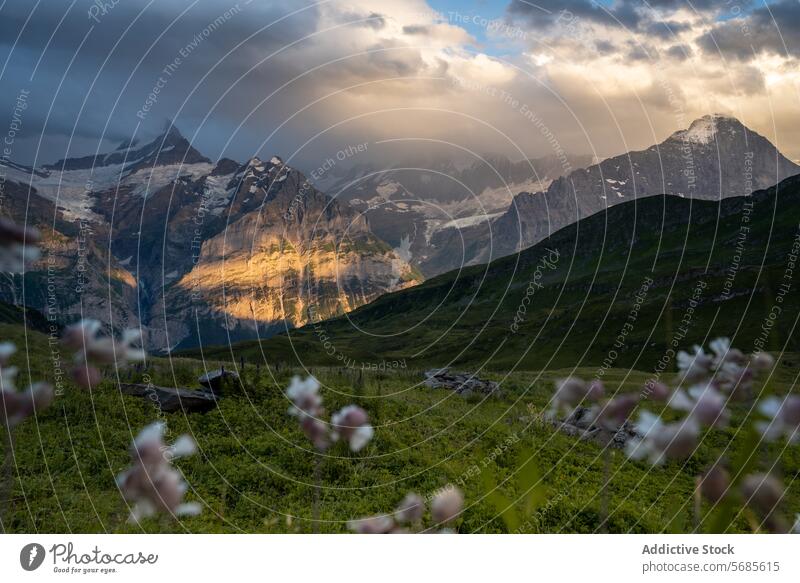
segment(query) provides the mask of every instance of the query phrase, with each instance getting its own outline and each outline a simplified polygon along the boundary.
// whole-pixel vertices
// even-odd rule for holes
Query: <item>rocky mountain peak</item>
[[[734,136],[741,131],[750,131],[736,118],[724,114],[716,113],[707,115],[693,121],[687,129],[676,132],[670,137],[670,140],[685,142],[702,145],[710,144],[719,140],[725,139],[725,136]]]
[[[748,195],[755,190],[764,189],[800,172],[800,167],[789,160],[767,139],[745,126],[738,119],[722,114],[710,114],[693,121],[688,128],[676,132],[663,142],[641,151],[630,152],[613,157],[554,181],[544,193],[518,195],[510,209],[497,221],[500,242],[495,248],[499,250],[497,256],[505,255],[538,242],[562,227],[627,200],[663,194],[699,199],[712,200]]]

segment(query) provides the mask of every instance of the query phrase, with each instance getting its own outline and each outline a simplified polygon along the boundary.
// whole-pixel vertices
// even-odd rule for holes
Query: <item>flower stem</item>
[[[323,462],[322,455],[316,455],[314,461],[314,486],[312,511],[313,529],[313,534],[319,534],[320,507],[320,503],[322,484],[322,464]]]
[[[697,533],[699,530],[701,518],[702,506],[702,498],[701,487],[703,479],[700,475],[695,476],[695,484],[693,500],[694,501],[693,508],[693,533]]]
[[[14,429],[4,425],[3,437],[4,445],[4,458],[2,470],[2,474],[0,477],[0,524],[4,533],[8,532],[7,517],[11,497],[13,493],[14,477],[13,473],[14,457]]]
[[[611,462],[613,435],[604,449],[603,460],[603,484],[601,494],[601,499],[600,517],[601,519],[600,530],[603,534],[608,532],[608,527],[607,523],[608,517],[609,500],[610,494],[609,490],[611,471]]]

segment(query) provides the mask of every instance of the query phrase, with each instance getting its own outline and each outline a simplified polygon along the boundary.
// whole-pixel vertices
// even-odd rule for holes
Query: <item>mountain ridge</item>
[[[709,333],[729,335],[740,345],[753,350],[799,350],[793,330],[800,315],[799,281],[786,280],[792,254],[800,248],[800,175],[795,175],[768,189],[716,201],[690,199],[672,195],[656,195],[628,201],[565,227],[534,246],[490,263],[443,274],[411,289],[387,294],[343,317],[308,326],[259,342],[246,342],[223,349],[237,357],[268,353],[274,361],[294,362],[299,354],[304,365],[335,365],[320,347],[320,334],[337,339],[337,350],[355,363],[405,359],[409,367],[487,367],[500,370],[595,366],[601,375],[603,363],[614,353],[613,366],[630,366],[659,372],[664,355],[679,340],[679,347],[703,342]],[[781,305],[781,321],[769,321],[771,306]],[[222,356],[221,350],[205,346],[205,357]],[[615,344],[624,328],[624,343]]]
[[[495,221],[499,238],[491,257],[499,257],[532,245],[563,226],[627,199],[658,194],[668,194],[713,200],[730,196],[745,195],[756,190],[766,188],[800,172],[800,167],[786,158],[764,137],[748,128],[735,118],[719,114],[711,114],[693,121],[687,129],[676,131],[659,144],[610,158],[556,180],[544,192],[519,194],[506,213]]]
[[[251,337],[304,323],[307,314],[303,306],[313,300],[319,313],[327,316],[352,309],[393,288],[411,285],[422,278],[391,248],[373,235],[366,220],[348,206],[343,206],[308,184],[304,175],[275,156],[266,162],[255,157],[244,164],[224,158],[214,163],[200,153],[173,127],[142,147],[128,140],[106,155],[65,159],[38,170],[5,164],[10,197],[21,204],[8,204],[3,210],[16,220],[37,224],[45,233],[44,258],[20,278],[0,283],[0,297],[13,303],[26,296],[34,309],[50,307],[65,321],[90,315],[117,327],[142,327],[147,349],[161,351],[203,340],[198,329],[215,338]],[[274,249],[295,249],[291,266],[264,260]],[[265,270],[252,274],[255,265],[276,270],[268,286],[254,285]],[[59,282],[60,297],[47,297],[48,280]],[[45,261],[56,253],[61,258],[49,272]],[[26,214],[24,201],[33,201],[34,214]],[[203,281],[203,294],[187,281]],[[240,241],[236,250],[218,241]],[[301,309],[284,309],[290,304],[301,305]]]

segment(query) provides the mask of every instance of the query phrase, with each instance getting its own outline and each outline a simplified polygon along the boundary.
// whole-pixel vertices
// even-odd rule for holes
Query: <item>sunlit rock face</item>
[[[420,281],[418,274],[390,247],[371,233],[364,217],[349,207],[334,201],[308,184],[302,174],[273,159],[269,164],[254,159],[232,178],[231,208],[248,208],[254,198],[260,195],[262,203],[245,213],[239,213],[215,235],[203,241],[191,267],[166,287],[162,297],[156,302],[151,334],[158,330],[158,319],[166,321],[165,344],[183,345],[265,335],[307,323],[310,317],[322,319],[353,310],[385,293],[406,287]],[[196,318],[203,323],[204,329],[191,329]]]
[[[255,157],[243,165],[224,158],[215,164],[197,152],[174,128],[145,146],[126,143],[107,155],[65,160],[38,170],[7,164],[2,168],[9,202],[1,210],[18,221],[39,226],[45,233],[42,258],[21,275],[4,277],[0,284],[0,300],[33,307],[65,322],[81,317],[96,317],[113,328],[141,326],[148,350],[160,351],[207,342],[223,342],[265,335],[306,323],[311,313],[316,320],[347,312],[385,293],[411,285],[422,279],[403,257],[371,232],[365,217],[347,205],[341,205],[310,185],[302,174],[275,156],[266,162]]]

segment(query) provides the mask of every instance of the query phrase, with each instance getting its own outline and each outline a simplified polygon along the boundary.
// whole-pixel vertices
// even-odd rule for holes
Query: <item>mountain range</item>
[[[277,156],[265,162],[255,157],[243,164],[225,158],[215,163],[201,154],[173,127],[143,147],[127,141],[105,155],[66,159],[35,170],[11,163],[0,167],[5,179],[6,203],[2,211],[17,221],[39,226],[44,235],[43,257],[22,276],[8,276],[0,286],[3,300],[34,307],[62,321],[83,317],[95,317],[114,327],[143,327],[146,348],[156,351],[273,333],[306,322],[309,306],[322,318],[349,311],[389,291],[421,281],[421,275],[370,231],[365,219],[349,206],[328,198]]]
[[[515,161],[501,155],[484,156],[470,163],[460,165],[442,156],[420,160],[410,159],[403,163],[385,167],[372,164],[359,164],[341,170],[337,166],[324,175],[320,187],[339,200],[346,200],[355,208],[366,215],[375,233],[401,251],[427,278],[458,267],[463,263],[480,261],[483,256],[479,250],[484,244],[485,225],[503,215],[519,192],[544,190],[556,179],[592,163],[592,156],[563,154]],[[464,238],[477,247],[474,251],[461,248]]]
[[[0,277],[0,299],[12,304],[32,307],[64,323],[79,317],[97,317],[113,328],[142,327],[148,350],[162,351],[262,337],[352,311],[388,293],[413,286],[430,277],[484,263],[520,251],[577,222],[595,216],[614,221],[613,207],[664,194],[686,199],[718,201],[768,187],[800,171],[767,140],[731,117],[709,114],[652,147],[597,162],[585,156],[552,156],[515,162],[500,156],[488,156],[463,166],[447,160],[418,160],[386,167],[368,165],[338,166],[309,178],[276,155],[265,161],[255,156],[243,164],[226,158],[214,162],[202,154],[171,124],[161,136],[143,145],[128,140],[106,154],[66,159],[35,169],[0,159],[0,174],[3,178],[2,214],[42,228],[44,257],[22,274]]]
[[[557,155],[513,162],[501,156],[488,156],[462,168],[447,160],[415,161],[385,169],[363,164],[337,174],[336,169],[325,176],[325,189],[335,197],[345,199],[368,216],[377,234],[404,252],[406,257],[428,278],[461,267],[481,264],[528,247],[571,223],[631,199],[661,194],[708,200],[742,195],[771,186],[800,171],[800,167],[781,154],[773,144],[732,117],[714,113],[701,118],[649,148],[597,161],[588,156]]]
[[[687,129],[675,132],[665,140],[644,150],[613,157],[555,180],[545,191],[531,193],[524,192],[517,195],[507,211],[494,222],[492,229],[496,237],[492,257],[501,257],[532,245],[565,226],[615,205],[632,199],[660,194],[706,200],[720,200],[727,197],[746,195],[753,191],[766,188],[800,172],[800,167],[782,155],[772,143],[734,118],[714,113],[693,121]]]
[[[549,370],[591,366],[600,379],[610,367],[631,367],[657,375],[674,370],[677,349],[708,343],[710,335],[731,337],[743,350],[800,351],[796,328],[800,314],[799,276],[795,270],[800,247],[800,178],[799,174],[765,190],[721,200],[695,200],[674,195],[658,195],[626,201],[563,228],[532,247],[490,263],[449,272],[410,289],[388,294],[348,315],[300,328],[261,342],[247,342],[203,351],[204,358],[244,357],[257,360],[266,353],[272,362],[301,362],[303,366],[336,365],[338,360],[323,349],[323,341],[335,337],[337,352],[354,368],[372,368],[376,363],[403,362],[408,368],[437,367],[504,370]]]

